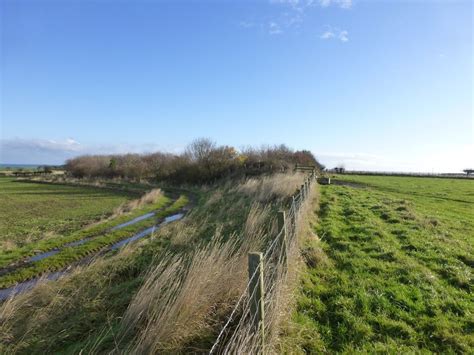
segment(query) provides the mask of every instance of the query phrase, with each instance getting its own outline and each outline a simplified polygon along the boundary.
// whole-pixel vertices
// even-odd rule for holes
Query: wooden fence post
[[[278,212],[278,233],[282,232],[281,246],[282,250],[282,256],[284,263],[285,267],[287,264],[287,257],[288,259],[287,253],[288,249],[286,248],[288,247],[287,240],[287,234],[286,215],[285,211],[282,210]]]
[[[263,253],[259,252],[250,252],[248,255],[249,288],[250,306],[250,316],[253,321],[252,326],[255,332],[259,332],[261,337],[260,344],[261,350],[257,353],[263,354],[264,352],[265,335],[264,322],[264,288]]]

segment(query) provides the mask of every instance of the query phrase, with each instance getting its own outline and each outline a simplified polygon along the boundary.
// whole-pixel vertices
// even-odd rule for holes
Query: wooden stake
[[[264,324],[264,282],[263,253],[259,252],[250,252],[248,255],[249,288],[250,306],[250,319],[254,319],[252,326],[255,332],[259,332],[261,339],[260,344],[261,348],[258,353],[264,354],[265,333]]]
[[[278,212],[278,231],[283,233],[281,239],[282,257],[286,268],[288,256],[287,253],[288,249],[287,238],[287,234],[286,215],[285,211],[282,210]]]

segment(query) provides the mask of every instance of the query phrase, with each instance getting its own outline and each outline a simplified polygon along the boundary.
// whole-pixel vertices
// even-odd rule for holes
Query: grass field
[[[444,353],[472,353],[474,349],[474,310],[472,269],[474,265],[474,182],[465,180],[424,178],[361,176],[337,176],[349,186],[335,185],[323,186],[321,190],[321,203],[315,230],[320,240],[309,240],[305,253],[308,267],[303,277],[294,318],[296,328],[291,336],[301,350],[308,353],[329,352],[382,352],[405,353],[422,351]]]
[[[79,229],[86,225],[99,220],[108,216],[121,204],[132,199],[137,198],[137,194],[123,191],[102,189],[83,186],[82,187],[24,182],[8,177],[0,177],[0,237],[0,249],[4,251],[14,249],[54,235],[63,235]]]

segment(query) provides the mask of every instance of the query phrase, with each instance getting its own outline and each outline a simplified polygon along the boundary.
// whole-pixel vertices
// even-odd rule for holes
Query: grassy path
[[[397,353],[415,352],[468,353],[474,351],[474,312],[472,268],[474,264],[474,185],[471,181],[393,177],[350,177],[346,180],[367,186],[363,188],[347,186],[323,186],[317,233],[322,240],[320,247],[327,258],[319,258],[305,273],[301,287],[295,319],[299,332],[297,336],[300,348],[310,353],[325,351],[332,352],[364,352],[385,351]]]

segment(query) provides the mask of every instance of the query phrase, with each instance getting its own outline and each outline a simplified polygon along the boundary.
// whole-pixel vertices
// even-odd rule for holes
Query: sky
[[[473,6],[472,1],[296,0],[228,1],[75,0],[51,1],[0,0],[1,45],[0,98],[0,163],[37,164],[62,164],[65,159],[82,154],[165,151],[180,152],[195,138],[207,137],[219,143],[238,147],[285,143],[295,149],[309,149],[328,168],[340,165],[352,170],[441,172],[457,172],[465,168],[474,168],[473,76]]]

